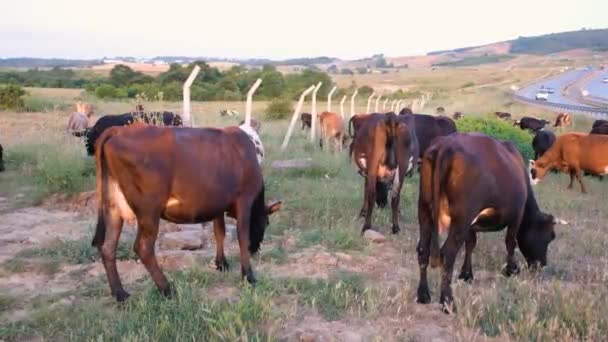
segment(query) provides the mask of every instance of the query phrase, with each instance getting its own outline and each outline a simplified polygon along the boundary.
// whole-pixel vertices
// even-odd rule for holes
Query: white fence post
[[[200,67],[196,64],[183,86],[183,116],[184,126],[192,127],[191,113],[190,94],[190,88],[194,80],[200,71]]]
[[[352,94],[351,99],[351,117],[355,115],[355,99],[358,94],[358,89],[355,89],[355,92]]]
[[[375,94],[373,91],[372,93],[368,98],[366,112],[366,114],[369,114],[370,112],[371,102],[373,98],[375,95]]]
[[[247,97],[246,107],[245,124],[251,126],[252,106],[252,98],[257,89],[260,85],[262,81],[262,79],[258,78],[257,80],[252,86],[248,92]]]
[[[375,104],[375,113],[378,113],[379,111],[379,102],[382,97],[380,94],[376,99]]]
[[[312,115],[311,122],[311,128],[310,141],[314,143],[314,142],[316,135],[316,127],[317,115],[316,100],[316,96],[318,91],[322,85],[322,82],[319,82],[314,89],[312,95],[312,102],[311,117]]]
[[[385,111],[386,109],[387,103],[389,99],[388,96],[384,101],[382,106],[382,110]]]
[[[337,86],[334,86],[330,91],[328,94],[327,101],[327,111],[330,112],[331,112],[331,101],[333,93],[337,90]]]
[[[295,109],[290,123],[286,134],[283,142],[281,146],[282,152],[287,147],[294,127],[297,121],[298,116],[302,108],[305,97],[311,92],[315,89],[315,85],[312,85],[302,93],[300,97],[297,105]]]
[[[391,112],[395,112],[396,110],[397,99],[393,99],[392,103],[391,104]]]
[[[344,103],[347,98],[347,95],[344,95],[340,103],[340,110],[341,116],[344,120],[345,116],[344,107]]]

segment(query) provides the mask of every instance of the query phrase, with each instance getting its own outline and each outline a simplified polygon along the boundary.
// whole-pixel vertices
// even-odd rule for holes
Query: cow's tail
[[[348,133],[351,138],[354,138],[354,136],[353,129],[354,131],[353,122],[354,116],[351,116],[348,123]]]
[[[98,205],[98,218],[94,237],[92,242],[92,246],[101,248],[105,240],[106,231],[105,212],[107,207],[105,202],[108,200],[108,176],[109,171],[107,165],[107,161],[105,160],[104,147],[105,143],[113,136],[113,129],[107,129],[101,136],[95,144],[96,174]]]
[[[441,266],[441,258],[439,244],[439,216],[440,204],[441,186],[443,182],[443,176],[449,173],[450,162],[448,162],[453,154],[453,150],[449,147],[430,152],[435,154],[432,159],[431,199],[432,207],[431,213],[432,217],[431,239],[430,258],[430,266],[434,268]]]

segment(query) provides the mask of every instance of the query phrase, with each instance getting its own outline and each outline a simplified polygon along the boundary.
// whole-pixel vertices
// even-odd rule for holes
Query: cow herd
[[[417,296],[418,303],[429,303],[431,299],[427,279],[427,266],[442,267],[440,301],[446,311],[454,310],[451,284],[455,258],[461,248],[465,246],[465,258],[459,277],[467,282],[473,280],[472,255],[479,232],[506,230],[506,267],[503,272],[508,276],[519,272],[514,252],[517,246],[531,269],[546,265],[548,246],[555,237],[554,226],[558,220],[541,210],[531,187],[553,169],[571,174],[570,189],[576,177],[582,192],[586,191],[580,172],[601,175],[608,174],[608,134],[608,122],[599,120],[593,125],[592,134],[566,133],[559,136],[544,128],[548,121],[525,117],[513,123],[533,133],[534,160],[526,163],[512,142],[498,140],[480,133],[458,133],[454,120],[445,116],[415,114],[406,108],[398,112],[353,115],[346,123],[341,115],[324,111],[315,117],[307,113],[300,114],[302,129],[310,128],[313,120],[317,120],[320,130],[320,144],[341,152],[344,144],[350,139],[348,154],[363,179],[363,202],[359,215],[364,218],[362,234],[371,229],[373,208],[390,206],[392,213],[392,233],[398,234],[400,193],[405,181],[416,172],[420,173],[418,206],[419,240],[416,248],[420,274]],[[212,222],[217,248],[215,262],[218,270],[223,271],[229,267],[224,254],[225,214],[236,219],[242,276],[251,284],[256,283],[249,256],[260,248],[270,215],[280,209],[281,201],[266,202],[262,169],[264,150],[258,135],[261,125],[257,120],[249,126],[218,128],[183,128],[181,116],[168,112],[145,113],[139,106],[135,112],[102,117],[91,127],[92,108],[85,108],[82,115],[71,115],[67,131],[76,136],[85,137],[86,151],[96,160],[99,206],[96,230],[92,245],[99,250],[113,296],[120,302],[128,298],[116,269],[116,248],[124,222],[136,222],[138,227],[134,249],[162,294],[170,295],[172,290],[156,259],[154,248],[161,218],[178,224]],[[571,115],[563,113],[557,117],[554,127],[570,126]],[[496,112],[498,119],[511,120],[510,113]],[[440,233],[448,234],[443,245],[439,246]],[[0,172],[3,167],[0,145]],[[462,118],[461,112],[454,119]]]

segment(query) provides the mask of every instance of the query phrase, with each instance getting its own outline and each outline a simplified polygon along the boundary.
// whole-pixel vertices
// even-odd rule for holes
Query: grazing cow
[[[68,133],[73,135],[77,137],[81,137],[85,136],[88,129],[91,117],[84,113],[78,112],[73,112],[69,118],[66,130]]]
[[[432,267],[442,266],[440,301],[447,310],[453,302],[451,286],[453,267],[458,252],[464,243],[466,247],[465,259],[459,278],[468,281],[473,280],[472,263],[472,253],[477,241],[476,233],[502,230],[506,227],[507,266],[503,273],[508,276],[519,272],[514,253],[517,245],[530,266],[546,265],[548,244],[555,238],[553,216],[541,212],[538,206],[527,175],[523,159],[513,143],[499,141],[479,133],[456,133],[437,140],[425,153],[422,163],[418,209],[420,233],[417,249],[420,272],[420,280],[417,292],[417,302],[427,304],[431,300],[427,280],[427,268],[430,260]],[[439,249],[439,230],[447,231],[448,235],[444,245]]]
[[[514,126],[518,126],[523,130],[528,130],[534,133],[535,133],[540,130],[544,129],[544,128],[546,124],[550,124],[550,122],[546,120],[529,117],[522,117],[520,121],[516,120],[514,122]]]
[[[259,134],[261,132],[262,122],[255,119],[252,118],[250,122],[251,127]],[[240,121],[239,125],[243,125],[245,122],[245,120],[241,120],[243,121]]]
[[[542,157],[535,161],[530,161],[530,174],[533,184],[538,183],[550,169],[570,173],[570,182],[567,189],[572,189],[575,176],[580,184],[582,194],[587,192],[583,183],[581,175],[581,171],[585,171],[593,175],[604,175],[608,174],[608,136],[603,135],[573,132],[562,135],[558,137],[553,145]]]
[[[441,107],[437,107],[436,109],[436,113],[437,115],[441,115],[445,114],[445,108],[440,106]]]
[[[311,129],[312,119],[312,115],[309,113],[301,113],[300,117],[301,125],[301,129],[304,130],[307,128]]]
[[[495,111],[495,115],[498,119],[507,120],[511,120],[512,117],[510,113],[506,112],[501,112],[497,111],[496,113]]]
[[[237,111],[229,109],[221,109],[220,111],[220,115],[223,116],[239,116],[239,113]]]
[[[413,112],[410,108],[406,107],[405,107],[400,110],[399,115],[402,115],[413,114]]]
[[[454,112],[453,117],[454,120],[457,120],[464,117],[464,114],[462,112],[456,111],[458,112]]]
[[[559,113],[555,120],[554,127],[569,127],[571,124],[572,119],[571,114],[567,113]]]
[[[344,121],[342,117],[338,114],[324,111],[326,112],[320,113],[319,120],[320,136],[319,141],[320,147],[323,148],[323,142],[328,143],[330,139],[334,141],[335,149],[341,152],[345,136],[344,129]]]
[[[591,131],[590,130],[590,134],[595,134],[608,135],[608,121],[607,123],[601,124],[594,124]]]
[[[3,152],[3,148],[1,144],[0,145],[0,172],[4,171],[5,169],[4,165]]]
[[[415,120],[415,132],[418,140],[420,157],[422,157],[427,148],[429,147],[434,139],[441,136],[445,136],[450,134],[456,132],[456,126],[454,121],[448,117],[427,115],[423,114],[410,114]]]
[[[391,202],[392,216],[392,232],[396,233],[400,230],[398,221],[400,193],[404,178],[417,162],[418,153],[416,136],[413,130],[414,123],[411,117],[397,117],[393,112],[385,114],[370,114],[366,122],[355,135],[349,153],[360,173],[365,179],[363,207],[360,212],[360,216],[365,218],[362,233],[371,228],[371,219],[375,201],[380,208],[386,206],[388,199],[388,191],[392,190]]]
[[[75,107],[75,112],[79,113],[83,113],[90,117],[94,114],[93,106],[92,105],[87,103],[83,103],[79,101],[80,102],[76,102]]]
[[[137,104],[135,110],[137,112],[144,112],[145,110],[144,105],[142,104]]]
[[[146,123],[147,124],[161,124],[165,126],[182,126],[183,124],[182,118],[178,115],[171,112],[163,111],[165,112],[159,112],[143,113],[141,112],[127,113],[119,115],[107,115],[102,117],[90,128],[86,134],[86,141],[85,143],[88,155],[94,155],[96,141],[107,128],[115,126],[124,126],[129,125],[137,121]]]
[[[155,254],[155,244],[161,218],[179,224],[214,221],[214,233],[217,246],[215,263],[218,270],[226,270],[229,266],[224,255],[223,245],[225,236],[224,214],[237,219],[237,234],[240,251],[241,273],[249,283],[254,283],[255,279],[250,264],[250,253],[256,253],[259,249],[270,214],[280,209],[280,202],[269,205],[265,203],[264,182],[261,168],[256,158],[256,151],[247,134],[237,127],[230,127],[222,129],[206,128],[179,128],[173,129],[137,123],[126,127],[109,127],[99,138],[96,145],[97,189],[99,201],[99,207],[96,231],[92,243],[100,252],[112,294],[118,301],[124,301],[129,295],[123,287],[116,268],[116,249],[124,221],[137,222],[137,235],[134,245],[134,249],[161,293],[168,296],[172,293],[170,285],[159,267]]]
[[[537,160],[544,155],[544,154],[554,143],[556,139],[555,135],[553,132],[546,130],[539,130],[535,135],[532,141],[532,146],[534,150],[535,154],[534,160]]]
[[[370,116],[370,114],[357,114],[352,116],[349,120],[348,127],[348,132],[350,137],[354,139],[355,136],[360,127],[363,125]]]
[[[598,120],[595,120],[592,126],[592,128],[597,128],[595,127],[601,126],[605,124],[608,124],[608,120],[596,119]]]

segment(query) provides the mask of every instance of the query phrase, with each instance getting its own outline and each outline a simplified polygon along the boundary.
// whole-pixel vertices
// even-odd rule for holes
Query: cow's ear
[[[266,209],[269,216],[270,215],[280,210],[282,205],[282,201],[274,201],[269,203],[266,205]]]

